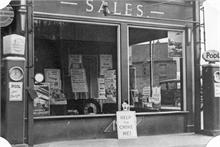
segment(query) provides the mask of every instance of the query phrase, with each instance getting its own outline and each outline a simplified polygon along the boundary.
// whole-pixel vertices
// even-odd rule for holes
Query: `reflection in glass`
[[[181,38],[182,32],[171,32],[164,30],[157,30],[149,29],[135,28],[129,27],[129,63],[130,71],[129,69],[130,87],[130,102],[132,109],[138,112],[159,111],[177,110],[181,110],[182,104],[182,82],[181,78],[182,72],[182,42]],[[168,41],[172,38],[173,45],[177,44],[178,52],[176,50],[171,54],[168,47],[171,46]]]
[[[39,89],[38,102],[36,100],[34,112],[35,116],[54,115],[86,115],[115,113],[118,107],[117,86],[117,27],[98,24],[81,23],[65,22],[45,20],[34,20],[35,40],[34,39],[35,65],[35,73],[43,73],[45,78],[42,84],[35,85],[36,89]],[[44,109],[46,105],[49,109]]]

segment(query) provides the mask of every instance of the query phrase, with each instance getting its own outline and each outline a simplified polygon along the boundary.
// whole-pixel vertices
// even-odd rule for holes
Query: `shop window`
[[[180,31],[172,31],[140,28],[129,27],[129,55],[130,63],[129,61],[130,69],[130,98],[131,110],[134,110],[138,112],[159,111],[164,111],[181,110],[182,106],[183,96],[183,87],[182,89],[183,82],[181,76],[183,73],[182,63],[183,59],[183,33]]]
[[[40,83],[35,83],[35,89],[38,95],[38,96],[34,101],[34,116],[61,115],[87,115],[115,113],[117,110],[118,103],[117,70],[118,61],[117,49],[118,45],[117,40],[117,26],[110,26],[98,24],[84,23],[65,22],[46,20],[34,20],[35,39],[34,50],[35,56],[35,74],[40,73],[44,74],[44,81]]]

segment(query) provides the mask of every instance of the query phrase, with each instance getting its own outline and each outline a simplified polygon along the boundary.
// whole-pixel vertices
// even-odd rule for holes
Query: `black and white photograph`
[[[0,0],[0,135],[0,147],[220,147],[220,0]]]

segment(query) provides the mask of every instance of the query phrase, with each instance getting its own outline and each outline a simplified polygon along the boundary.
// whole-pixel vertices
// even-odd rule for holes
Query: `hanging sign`
[[[118,139],[128,139],[137,138],[137,134],[136,119],[136,115],[135,111],[117,111],[116,115],[117,119],[117,129]]]
[[[23,82],[9,82],[9,101],[22,101],[22,96]]]
[[[209,50],[205,52],[204,52],[202,56],[205,61],[212,62],[220,62],[220,56],[218,51],[214,50]]]
[[[11,24],[14,18],[14,13],[13,9],[9,4],[8,6],[3,8],[4,9],[0,9],[0,27],[5,27]]]

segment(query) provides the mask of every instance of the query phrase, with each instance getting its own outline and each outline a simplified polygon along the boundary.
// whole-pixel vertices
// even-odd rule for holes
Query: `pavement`
[[[190,133],[182,133],[178,134],[169,134],[163,135],[143,136],[138,136],[137,138],[133,139],[119,139],[115,138],[107,139],[97,139],[71,140],[65,141],[53,142],[41,144],[34,145],[34,147],[206,147],[206,144],[214,137],[210,136],[207,136],[198,134]]]

